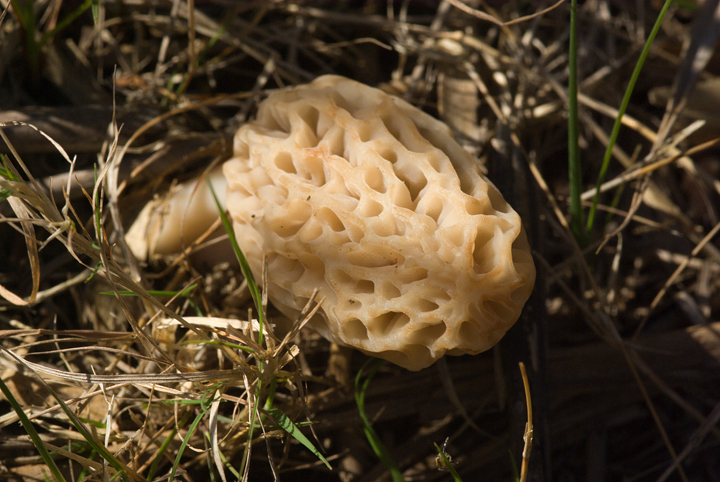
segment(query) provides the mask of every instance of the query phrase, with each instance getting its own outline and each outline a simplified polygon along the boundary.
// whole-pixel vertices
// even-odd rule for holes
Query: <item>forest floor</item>
[[[129,480],[238,480],[316,480],[366,482],[392,480],[387,466],[372,452],[358,402],[396,468],[394,480],[422,481],[451,480],[453,475],[438,468],[436,444],[443,447],[463,481],[519,480],[522,465],[528,405],[518,362],[527,366],[533,418],[528,480],[589,481],[720,481],[720,243],[715,235],[720,227],[720,56],[716,55],[715,0],[671,2],[638,75],[616,139],[611,136],[624,97],[664,3],[587,0],[577,7],[578,132],[580,164],[574,172],[568,165],[571,2],[484,1],[98,0],[0,0],[0,151],[3,155],[0,207],[0,353],[4,394],[0,401],[0,480],[43,480],[54,476],[39,451],[46,448],[65,480],[108,480],[119,471]],[[248,330],[203,324],[198,317],[245,320],[257,313],[236,261],[202,267],[190,255],[139,264],[124,248],[123,234],[144,204],[176,182],[191,178],[231,156],[233,132],[254,116],[258,102],[274,89],[304,83],[330,72],[385,89],[445,121],[523,218],[538,272],[535,290],[520,319],[495,348],[475,356],[450,357],[414,373],[388,363],[367,380],[366,354],[333,345],[307,328],[275,350]],[[161,310],[166,318],[194,316],[196,331],[156,321]],[[33,441],[19,421],[25,416],[39,437]],[[185,367],[194,377],[169,369],[172,365]],[[595,185],[604,185],[594,210]],[[281,315],[270,305],[268,319]]]

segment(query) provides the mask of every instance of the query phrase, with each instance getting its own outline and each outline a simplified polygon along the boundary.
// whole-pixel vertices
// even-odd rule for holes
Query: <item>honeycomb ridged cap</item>
[[[256,120],[241,127],[234,137],[234,156],[222,166],[228,183],[227,204],[238,240],[256,276],[260,276],[264,255],[268,257],[268,295],[275,306],[288,317],[296,318],[316,289],[322,306],[310,325],[331,341],[356,348],[411,370],[425,368],[444,355],[475,354],[491,348],[516,321],[533,288],[535,269],[521,219],[480,171],[473,157],[454,140],[447,126],[404,101],[357,82],[338,76],[323,76],[308,84],[275,92],[260,104]]]

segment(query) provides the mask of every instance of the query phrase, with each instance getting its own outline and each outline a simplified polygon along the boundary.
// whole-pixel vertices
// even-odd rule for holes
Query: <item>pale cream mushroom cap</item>
[[[228,183],[227,204],[239,243],[258,278],[264,255],[268,256],[269,298],[286,317],[296,317],[317,288],[322,307],[310,325],[329,339],[414,370],[427,367],[445,354],[476,354],[492,347],[518,318],[532,290],[536,271],[519,217],[490,182],[482,176],[474,159],[454,140],[447,126],[402,100],[341,76],[321,76],[312,83],[275,92],[260,104],[257,119],[241,127],[234,138],[234,157],[222,166]]]

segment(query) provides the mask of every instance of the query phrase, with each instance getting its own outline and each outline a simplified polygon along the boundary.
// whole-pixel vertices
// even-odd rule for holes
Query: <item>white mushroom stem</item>
[[[200,177],[173,187],[169,193],[155,199],[146,205],[126,235],[128,245],[135,256],[141,260],[146,260],[148,256],[177,254],[208,230],[219,217],[218,207],[212,195],[208,182],[212,185],[223,210],[225,209],[227,182],[220,166]]]

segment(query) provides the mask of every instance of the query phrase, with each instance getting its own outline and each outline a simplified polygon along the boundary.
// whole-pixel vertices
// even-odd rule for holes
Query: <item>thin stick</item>
[[[529,383],[524,363],[523,362],[519,362],[525,392],[528,417],[523,438],[524,442],[524,446],[522,454],[522,460],[520,482],[526,482],[533,439],[532,405],[530,389]]]

